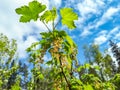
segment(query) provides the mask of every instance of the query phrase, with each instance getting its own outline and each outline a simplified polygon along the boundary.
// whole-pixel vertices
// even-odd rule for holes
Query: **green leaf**
[[[73,78],[72,80],[71,78],[71,82],[70,80],[72,90],[83,90],[83,84],[79,79],[75,78]]]
[[[83,66],[79,66],[77,69],[78,72],[80,72],[83,68],[84,70]]]
[[[91,67],[90,64],[85,64],[85,67],[88,69]]]
[[[70,46],[72,47],[74,44],[74,43],[70,36],[66,35],[66,39]]]
[[[92,86],[89,84],[88,85],[84,85],[84,90],[94,90]]]
[[[42,39],[39,43],[43,45],[44,45],[48,42],[44,39]]]
[[[40,79],[44,79],[44,78],[43,74],[40,74],[39,77]]]
[[[63,38],[67,35],[65,31],[63,30],[61,31],[59,31],[59,36]]]
[[[95,66],[93,67],[97,70],[100,70],[100,67],[99,66]]]
[[[42,36],[42,40],[43,39],[50,38],[48,37],[52,34],[51,33],[43,32],[39,34]]]
[[[72,8],[71,8],[62,8],[60,11],[60,12],[62,19],[62,23],[63,25],[67,25],[68,28],[72,29],[76,28],[75,23],[74,25],[74,20],[78,20],[78,16],[75,12],[74,13]]]
[[[52,60],[46,62],[47,65],[51,65],[52,64]]]
[[[39,17],[39,13],[40,13],[46,9],[46,6],[41,4],[42,3],[40,3],[36,1],[32,1],[32,3],[31,1],[27,7],[26,5],[16,9],[16,13],[21,15],[20,20],[20,22],[31,22],[29,21],[33,19],[35,22]]]
[[[57,16],[56,9],[56,8],[51,9],[53,10],[47,10],[40,18],[41,21],[44,21],[45,20],[47,24],[49,21],[54,21]]]

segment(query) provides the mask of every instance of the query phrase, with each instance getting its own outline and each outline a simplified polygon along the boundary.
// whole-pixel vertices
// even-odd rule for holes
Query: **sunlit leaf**
[[[30,20],[32,20],[36,21],[38,19],[39,15],[39,13],[40,13],[46,9],[46,6],[41,4],[42,3],[40,3],[36,1],[31,1],[33,2],[30,2],[28,6],[25,5],[21,7],[16,9],[16,13],[21,15],[20,20],[20,22],[30,22]]]
[[[100,67],[99,66],[95,66],[93,67],[97,70],[100,70]]]
[[[56,9],[56,8],[51,9],[53,10],[47,10],[40,18],[40,20],[44,21],[45,20],[47,24],[49,21],[54,21],[57,16]]]
[[[85,68],[89,68],[88,69],[90,68],[90,64],[85,64]]]
[[[66,38],[67,42],[71,45],[69,46],[73,46],[74,43],[70,36],[67,35]]]
[[[89,85],[84,85],[84,90],[94,90],[92,86],[88,84]]]
[[[75,12],[74,13],[72,8],[71,8],[62,8],[60,11],[60,12],[62,19],[62,24],[67,26],[68,28],[72,29],[76,28],[74,21],[74,20],[78,20],[78,16]]]
[[[78,73],[79,72],[83,69],[85,68],[83,66],[79,66],[77,69]]]
[[[40,74],[39,77],[40,79],[44,79],[44,78],[43,74]]]

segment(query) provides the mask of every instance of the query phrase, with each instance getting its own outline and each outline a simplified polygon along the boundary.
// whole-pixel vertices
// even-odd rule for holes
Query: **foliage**
[[[40,18],[41,21],[46,21],[47,24],[49,21],[54,21],[57,16],[56,8],[51,9],[53,10],[49,10],[45,11],[45,12]]]
[[[99,50],[99,46],[97,45],[93,45],[95,44],[91,45],[90,47],[85,46],[87,47],[83,48],[88,50],[85,50],[86,56],[85,54],[86,60],[88,60],[89,63],[94,66],[98,66],[96,68],[100,69],[96,71],[91,68],[93,70],[89,70],[89,73],[94,73],[95,75],[100,77],[102,81],[104,81],[113,77],[115,73],[115,67],[116,69],[115,64],[111,57],[107,52],[107,50],[103,55]]]
[[[30,2],[29,5],[30,6],[27,6],[25,5],[20,8],[18,8],[17,7],[16,12],[21,15],[22,13],[22,16],[20,18],[20,22],[28,22],[33,19],[34,20],[36,21],[38,19],[39,15],[39,13],[40,13],[46,9],[46,6],[41,4],[42,3],[40,3],[36,1],[32,1],[34,2]]]
[[[62,24],[64,25],[66,25],[71,29],[77,28],[76,27],[74,23],[74,20],[77,20],[78,19],[78,15],[77,14],[73,12],[72,8],[64,8],[60,10],[60,12],[62,19]]]
[[[53,10],[48,10],[44,12],[41,16],[37,16],[34,15],[35,20],[37,20],[37,18],[40,18],[40,21],[43,22],[49,31],[50,32],[46,32],[40,33],[42,37],[42,38],[40,41],[33,44],[26,50],[29,52],[30,56],[30,62],[33,63],[33,70],[36,69],[34,70],[36,71],[32,71],[34,80],[33,81],[34,85],[34,89],[38,89],[40,87],[36,85],[38,80],[38,79],[42,79],[40,78],[42,74],[37,78],[36,74],[38,73],[40,69],[40,65],[43,63],[44,63],[43,57],[44,57],[46,53],[50,53],[51,57],[51,60],[49,60],[45,63],[48,65],[51,65],[52,69],[51,68],[50,74],[55,75],[54,81],[51,83],[56,83],[56,81],[58,82],[57,87],[53,84],[52,86],[57,88],[60,87],[62,88],[63,85],[67,90],[67,88],[71,89],[69,78],[72,78],[73,74],[73,63],[78,63],[74,60],[76,60],[77,48],[75,44],[71,38],[70,37],[65,31],[61,30],[56,30],[57,23],[59,23],[59,20],[55,25],[54,23],[57,16],[57,13],[56,8],[51,9]],[[77,14],[73,12],[74,11],[70,8],[64,8],[60,10],[61,16],[62,17],[60,21],[63,21],[61,22],[69,27],[67,28],[71,28],[71,29],[75,28],[74,20],[77,20],[78,18]],[[31,4],[38,3],[40,3],[36,1],[33,1],[29,3],[29,6],[24,6],[25,7],[32,9],[33,11],[37,11],[35,10],[40,8],[33,8]],[[21,8],[17,8],[16,11],[16,13],[21,14],[24,16],[27,13],[23,11],[23,6]],[[50,22],[51,20],[52,22],[52,31],[48,28],[46,23]],[[21,21],[21,18],[20,17],[20,21],[23,22],[25,21]],[[26,20],[29,19],[30,22],[30,19],[28,18],[26,18]],[[40,11],[39,14],[41,13]],[[38,13],[36,14],[38,15]],[[65,15],[66,13],[66,17]],[[37,68],[37,72],[36,70]],[[37,48],[38,47],[40,48]],[[62,81],[64,82],[61,82]]]
[[[15,73],[17,71],[18,67],[16,63],[13,64],[14,60],[17,60],[16,49],[17,51],[17,45],[15,40],[8,41],[10,40],[5,36],[6,35],[0,34],[0,88],[1,90],[5,89],[3,90],[10,89],[12,85],[13,84],[18,83],[16,82],[12,83],[12,80],[11,83],[10,83],[9,83],[11,79],[10,80],[11,75]]]
[[[110,42],[111,50],[113,54],[113,55],[116,59],[116,61],[118,65],[118,66],[115,70],[115,72],[120,73],[120,49],[117,44],[115,44],[111,39]]]
[[[91,46],[84,46],[84,50],[86,61],[83,65],[79,64],[77,58],[78,49],[77,46],[70,36],[64,31],[66,30],[57,30],[57,27],[58,23],[62,23],[62,25],[66,25],[69,29],[73,29],[76,28],[75,23],[74,21],[78,19],[78,15],[74,12],[72,8],[61,8],[60,10],[60,14],[58,14],[57,10],[55,7],[50,10],[46,10],[46,5],[42,5],[42,3],[37,2],[39,1],[34,0],[28,4],[16,9],[16,13],[20,15],[20,22],[26,23],[31,21],[31,19],[35,21],[39,19],[46,27],[48,30],[48,32],[44,32],[40,33],[41,37],[42,37],[39,41],[34,43],[29,47],[25,50],[28,52],[29,56],[29,62],[30,67],[26,66],[28,65],[20,61],[18,62],[16,53],[17,49],[17,45],[15,40],[9,41],[7,37],[2,34],[0,34],[0,90],[24,90],[22,89],[29,90],[119,90],[120,86],[120,74],[116,72],[115,73],[116,67],[111,57],[107,52],[105,53],[101,53],[99,49],[99,46],[97,45],[92,44]],[[46,55],[50,55],[49,61],[44,59]],[[47,23],[51,23],[52,28],[48,27]],[[61,17],[58,21],[57,17]]]
[[[111,81],[112,82],[115,84],[116,88],[116,90],[119,90],[120,86],[120,74],[116,74]]]

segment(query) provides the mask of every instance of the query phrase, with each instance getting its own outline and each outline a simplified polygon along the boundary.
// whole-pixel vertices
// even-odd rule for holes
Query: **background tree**
[[[11,89],[11,87],[15,84],[18,73],[18,70],[17,70],[11,74],[8,80],[7,85],[7,89]],[[15,65],[16,64],[14,60],[11,62],[11,64],[10,68],[13,68]]]
[[[16,61],[17,63],[17,52],[16,54],[17,46],[16,41],[12,39],[11,41],[7,38],[8,37],[2,34],[0,34],[0,89],[2,90],[11,89],[11,86],[17,83],[15,80],[17,79],[16,76],[16,71],[18,68]],[[12,80],[10,79],[13,78]]]
[[[94,74],[96,77],[100,77],[102,81],[104,81],[113,77],[115,73],[115,67],[116,69],[114,62],[111,57],[107,52],[107,50],[104,54],[100,52],[99,47],[100,46],[96,45],[93,44],[89,46],[84,46],[85,51],[84,49],[85,56],[87,63],[92,64],[90,65],[96,66],[96,68],[100,69],[96,71],[95,70],[94,68],[90,68],[89,70],[86,71],[90,74]]]
[[[120,49],[117,44],[115,44],[112,40],[108,41],[110,42],[111,50],[113,54],[113,55],[116,59],[118,66],[116,72],[119,73],[120,73]]]
[[[21,77],[20,80],[20,85],[22,88],[23,89],[27,89],[27,85],[29,81],[29,76],[28,78],[29,74],[28,67],[25,63],[21,63],[23,62],[19,60],[19,68],[17,72]]]

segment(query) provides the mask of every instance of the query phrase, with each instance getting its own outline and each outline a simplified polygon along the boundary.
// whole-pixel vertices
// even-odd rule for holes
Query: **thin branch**
[[[52,25],[53,31],[55,29],[54,26],[54,21],[53,19]]]
[[[60,57],[60,67],[63,75],[67,84],[69,88],[69,90],[71,90],[71,86],[68,81],[66,76],[65,75],[64,71],[62,67],[61,56]]]
[[[55,30],[56,26],[60,23],[61,19],[62,18],[60,18],[54,27]]]
[[[50,28],[48,27],[44,21],[42,21],[44,25],[45,25],[49,32],[51,32]]]
[[[73,69],[72,65],[73,67],[73,62],[71,62],[71,73],[70,71],[71,78],[72,80],[73,73]]]

